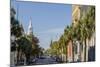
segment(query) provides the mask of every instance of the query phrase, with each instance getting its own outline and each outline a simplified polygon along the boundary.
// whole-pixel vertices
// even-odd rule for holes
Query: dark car
[[[43,56],[40,56],[39,59],[45,59],[47,57]]]

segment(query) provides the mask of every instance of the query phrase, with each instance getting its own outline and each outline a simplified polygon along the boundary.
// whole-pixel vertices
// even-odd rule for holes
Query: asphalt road
[[[54,59],[50,57],[49,58],[45,57],[47,58],[41,58],[37,59],[37,62],[36,60],[35,65],[39,65],[50,64],[57,64],[56,60],[54,60]]]

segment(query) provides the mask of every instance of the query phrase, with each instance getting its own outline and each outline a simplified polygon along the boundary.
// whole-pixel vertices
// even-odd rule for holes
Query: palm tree
[[[87,56],[86,60],[88,61],[88,50],[89,42],[91,38],[92,37],[94,32],[95,32],[95,9],[92,5],[92,7],[90,7],[86,15],[87,20],[86,24],[88,24],[86,26],[88,35],[87,38],[87,52],[86,50],[87,53],[86,58]]]
[[[69,25],[71,26],[66,26],[68,27],[64,30],[64,34],[66,38],[65,39],[66,47],[68,44],[70,40],[72,43],[72,58],[74,63],[74,46],[73,42],[74,38],[74,34],[73,25]]]
[[[86,47],[82,49],[84,49],[84,61],[87,61],[88,53],[88,48],[89,44],[88,43],[88,39],[89,41],[94,31],[95,27],[94,18],[94,14],[95,14],[94,12],[92,16],[91,14],[92,12],[91,10],[90,12],[91,8],[88,13],[86,13],[86,15],[82,18],[81,18],[77,27],[78,32],[76,33],[80,33],[79,34],[77,38],[82,42],[83,42],[83,46]],[[93,11],[94,11],[94,10],[93,9]],[[92,21],[93,21],[93,22],[92,23]]]
[[[65,41],[65,37],[66,36],[62,35],[59,40],[59,45],[61,52],[62,57],[62,61],[66,62],[66,46]],[[64,56],[63,57],[63,55],[64,55]]]

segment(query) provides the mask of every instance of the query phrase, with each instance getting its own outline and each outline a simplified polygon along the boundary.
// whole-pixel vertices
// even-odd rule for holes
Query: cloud
[[[64,29],[65,28],[53,28],[55,29],[51,29],[44,31],[38,33],[41,34],[50,34],[53,33],[51,34],[63,33]]]

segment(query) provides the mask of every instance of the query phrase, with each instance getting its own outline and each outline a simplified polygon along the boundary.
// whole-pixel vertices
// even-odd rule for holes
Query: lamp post
[[[15,44],[16,37],[13,35],[11,35],[11,56],[12,54],[11,59],[12,57],[11,61],[12,60],[11,64],[14,65],[15,65],[17,60],[15,59],[17,59],[16,54],[16,42]]]

